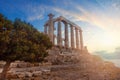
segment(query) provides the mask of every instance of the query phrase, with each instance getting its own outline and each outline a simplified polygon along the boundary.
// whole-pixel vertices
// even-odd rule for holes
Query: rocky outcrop
[[[21,67],[23,68],[17,68],[19,67],[14,68],[12,67],[7,73],[7,78],[10,79],[16,79],[25,80],[23,79],[27,80],[25,79],[32,80],[42,80],[43,76],[51,75],[50,74],[51,71],[49,67],[48,67],[44,64],[45,65],[34,67],[36,66],[32,67],[27,67],[29,68],[23,67],[25,68]],[[46,78],[47,78],[47,77],[46,76]]]
[[[82,53],[81,54],[79,50],[71,50],[73,51],[67,50],[63,50],[62,53],[59,49],[55,49],[55,50],[49,52],[50,54],[46,59],[49,61],[46,63],[39,63],[33,64],[29,63],[21,62],[12,63],[10,69],[7,74],[8,79],[12,79],[27,80],[120,80],[120,68],[116,67],[113,63],[104,61],[98,56],[94,55],[90,55],[87,51],[85,51]]]

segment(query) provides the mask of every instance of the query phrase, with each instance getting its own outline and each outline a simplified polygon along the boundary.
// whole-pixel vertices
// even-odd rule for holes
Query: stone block
[[[38,77],[42,75],[42,71],[37,71],[33,72],[33,77]]]

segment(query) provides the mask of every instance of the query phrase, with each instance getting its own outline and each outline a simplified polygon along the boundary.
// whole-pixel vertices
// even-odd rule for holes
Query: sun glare
[[[102,39],[101,40],[103,45],[106,46],[113,46],[115,43],[115,37],[107,35],[103,35]]]
[[[91,49],[91,51],[98,50],[96,51],[102,50],[106,50],[108,52],[113,52],[115,48],[116,47],[117,47],[119,43],[119,39],[118,39],[117,35],[104,32],[102,34],[100,33],[96,33],[99,34],[95,36],[95,38],[91,39],[95,41],[90,43],[92,44],[89,44],[90,46],[93,45],[94,42],[95,48],[94,46],[90,47]],[[98,37],[98,35],[99,35],[99,36]]]

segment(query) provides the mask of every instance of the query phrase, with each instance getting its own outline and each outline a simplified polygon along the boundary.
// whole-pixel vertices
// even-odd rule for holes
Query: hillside
[[[78,50],[77,52],[75,51],[73,51],[75,55],[76,54],[77,55],[73,56],[77,58],[76,62],[75,60],[74,62],[75,58],[73,58],[73,63],[67,64],[70,66],[56,68],[54,69],[53,67],[52,71],[52,75],[53,75],[59,79],[57,80],[61,79],[59,80],[120,80],[120,69],[115,66],[112,62],[103,61],[99,56],[89,54],[87,51],[85,51],[81,54]]]
[[[12,79],[27,80],[120,80],[120,69],[115,66],[114,65],[113,63],[104,61],[98,56],[89,54],[87,51],[85,51],[82,53],[81,54],[79,50],[66,50],[54,48],[55,49],[50,50],[49,53],[49,57],[46,58],[49,60],[49,61],[45,63],[33,64],[23,62],[13,63],[11,66],[9,71],[7,75],[8,75],[8,79]],[[15,65],[16,63],[17,65],[17,66]],[[61,52],[62,50],[62,54]],[[14,63],[14,67],[13,65]],[[19,67],[18,65],[19,63]]]

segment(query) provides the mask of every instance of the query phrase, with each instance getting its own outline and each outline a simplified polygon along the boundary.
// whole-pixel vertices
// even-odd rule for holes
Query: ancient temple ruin
[[[48,16],[49,16],[49,20],[45,23],[44,28],[44,33],[48,35],[50,39],[53,44],[53,45],[61,47],[76,49],[82,50],[83,48],[83,42],[82,31],[80,27],[81,26],[79,26],[67,19],[62,16],[55,18],[54,19],[54,15],[50,13]]]

